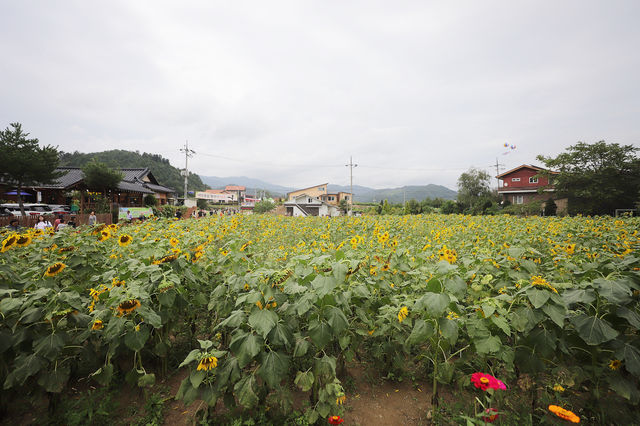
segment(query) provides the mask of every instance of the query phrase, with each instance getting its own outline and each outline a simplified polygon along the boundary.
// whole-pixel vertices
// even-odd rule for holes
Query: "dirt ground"
[[[383,381],[368,374],[362,366],[352,365],[348,370],[349,375],[353,380],[352,385],[347,387],[354,389],[346,392],[347,400],[345,404],[344,425],[374,426],[379,425],[400,425],[413,426],[430,424],[431,394],[431,386],[425,382],[415,382],[406,381],[398,383]],[[164,417],[164,425],[193,425],[198,423],[194,417],[199,408],[204,407],[204,403],[196,400],[191,406],[185,407],[181,401],[169,400],[165,408]],[[176,394],[186,373],[183,372],[172,377],[167,383],[173,396]],[[293,399],[306,399],[307,395],[301,393],[300,398]],[[223,409],[221,404],[218,408]]]

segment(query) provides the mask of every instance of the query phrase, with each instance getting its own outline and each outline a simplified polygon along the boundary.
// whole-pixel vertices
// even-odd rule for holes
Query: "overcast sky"
[[[348,156],[357,164],[353,183],[377,188],[434,183],[455,189],[458,175],[472,166],[495,172],[496,157],[507,170],[523,163],[537,163],[536,154],[555,155],[577,141],[640,144],[640,1],[371,1],[79,1],[2,1],[0,10],[0,127],[18,120],[31,135],[64,151],[95,152],[117,148],[162,154],[176,167],[184,167],[184,157],[179,151],[187,139],[195,153],[189,168],[200,175],[247,176],[297,188],[325,182],[349,184]],[[505,142],[517,147],[503,156]]]

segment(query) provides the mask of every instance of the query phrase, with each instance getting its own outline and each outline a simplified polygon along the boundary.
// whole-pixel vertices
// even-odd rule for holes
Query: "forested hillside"
[[[142,153],[124,150],[112,150],[108,151],[93,153],[81,153],[77,151],[70,153],[61,152],[60,159],[60,166],[75,167],[82,167],[94,158],[98,161],[102,162],[115,169],[120,168],[141,168],[148,167],[160,184],[176,190],[177,194],[182,194],[184,182],[184,178],[180,174],[180,169],[172,166],[168,160],[157,154]],[[205,190],[207,187],[196,173],[189,176],[188,190],[192,191]]]

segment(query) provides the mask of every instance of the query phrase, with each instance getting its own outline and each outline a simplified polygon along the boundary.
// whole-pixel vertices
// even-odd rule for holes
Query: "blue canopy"
[[[6,193],[4,194],[6,195],[17,195],[17,189],[14,190]],[[32,194],[22,191],[21,191],[20,195],[31,196]]]

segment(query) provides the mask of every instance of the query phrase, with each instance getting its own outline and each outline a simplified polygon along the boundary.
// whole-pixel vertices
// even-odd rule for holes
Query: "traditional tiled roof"
[[[129,182],[122,180],[118,185],[118,189],[122,191],[131,192],[137,192],[147,194],[153,194],[153,191],[145,187],[146,186],[137,182]]]
[[[118,189],[122,191],[143,193],[144,194],[152,194],[156,192],[167,193],[172,193],[176,192],[172,189],[158,184],[157,180],[153,176],[148,168],[126,168],[118,170],[124,174],[123,179],[118,185]],[[38,188],[49,189],[69,189],[83,181],[84,175],[81,168],[75,167],[59,167],[55,170],[63,173],[54,183],[38,186]],[[143,180],[146,176],[151,182],[146,182]]]
[[[45,184],[38,187],[48,189],[66,189],[71,187],[79,183],[83,180],[84,176],[83,172],[80,168],[70,167],[58,167],[55,172],[64,172],[55,182],[49,184]]]
[[[150,189],[155,192],[172,193],[176,191],[172,189],[161,185],[156,185],[149,183],[145,183],[144,186]]]

